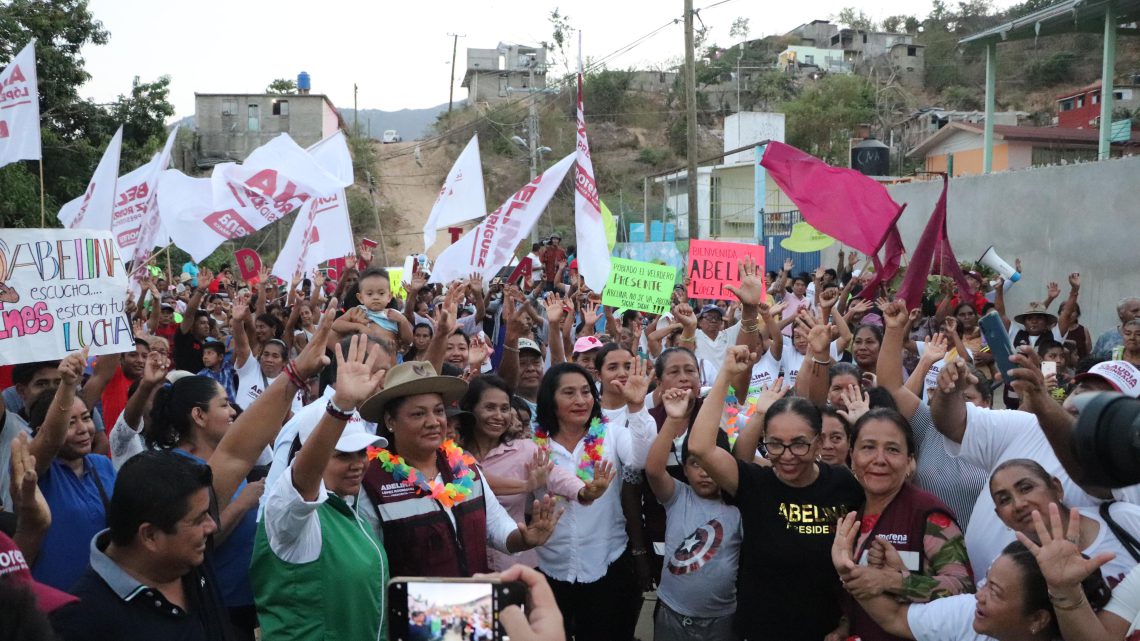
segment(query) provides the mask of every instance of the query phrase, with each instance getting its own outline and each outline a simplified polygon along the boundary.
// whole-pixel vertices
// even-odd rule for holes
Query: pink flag
[[[943,174],[943,190],[911,258],[906,275],[900,287],[898,297],[906,301],[909,308],[920,306],[933,260],[936,273],[953,276],[961,289],[966,292],[970,290],[958,265],[948,240],[946,223],[948,178]]]
[[[877,251],[871,254],[876,276],[863,288],[858,297],[872,301],[879,296],[880,286],[887,284],[894,278],[900,268],[902,259],[905,254],[905,248],[896,225],[892,223],[883,242],[883,248],[885,252],[884,259],[881,261]]]
[[[768,170],[779,187],[799,208],[804,219],[817,230],[868,255],[874,255],[882,245],[885,236],[902,210],[902,206],[893,201],[883,186],[869,177],[851,169],[831,167],[817,158],[784,143],[768,142],[761,164]]]

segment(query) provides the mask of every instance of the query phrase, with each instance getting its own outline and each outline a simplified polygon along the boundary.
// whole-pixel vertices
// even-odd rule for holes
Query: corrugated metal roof
[[[1140,20],[1140,0],[1063,0],[1055,4],[1005,23],[968,36],[959,40],[959,44],[974,45],[1012,40],[1031,39],[1041,36],[1082,31],[1095,31],[1098,27],[1103,30],[1105,11],[1110,4],[1114,4],[1119,25]]]
[[[1053,127],[1032,127],[1005,125],[994,125],[994,140],[1017,142],[1036,142],[1062,145],[1095,146],[1099,143],[1099,130],[1094,128],[1084,129]],[[925,155],[927,151],[954,134],[961,131],[982,136],[985,128],[980,124],[954,122],[947,125],[931,136],[917,145],[908,155],[915,157]],[[1140,133],[1133,132],[1130,138],[1119,142],[1140,143]]]

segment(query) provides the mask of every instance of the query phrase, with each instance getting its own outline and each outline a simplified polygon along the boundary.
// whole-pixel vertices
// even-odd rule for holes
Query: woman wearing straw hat
[[[446,407],[464,395],[467,384],[459,378],[437,375],[430,362],[414,361],[395,366],[386,376],[385,389],[369,398],[358,410],[363,420],[376,422],[390,442],[390,447],[370,450],[371,461],[364,477],[364,489],[379,515],[393,575],[455,577],[489,571],[486,546],[511,554],[543,545],[548,540],[560,515],[551,496],[533,503],[533,517],[529,525],[513,521],[484,480],[474,458],[444,436],[447,428]]]

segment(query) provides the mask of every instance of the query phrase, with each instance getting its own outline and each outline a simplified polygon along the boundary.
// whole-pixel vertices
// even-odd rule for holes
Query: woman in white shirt
[[[1037,535],[1032,517],[1033,511],[1048,515],[1049,505],[1058,504],[1063,526],[1068,527],[1069,508],[1063,503],[1064,493],[1061,481],[1047,472],[1039,463],[1030,459],[1021,458],[1006,461],[997,466],[989,480],[989,490],[994,502],[997,515],[1008,528],[1034,539]],[[1092,557],[1101,552],[1112,552],[1116,557],[1102,568],[1102,573],[1111,586],[1121,582],[1140,559],[1135,558],[1129,544],[1121,541],[1104,517],[1106,511],[1113,523],[1135,538],[1140,535],[1140,507],[1127,503],[1115,503],[1092,507],[1078,507],[1077,545],[1087,556]]]
[[[570,502],[550,539],[539,549],[539,568],[549,579],[564,620],[568,637],[596,640],[632,638],[641,602],[630,555],[626,551],[628,541],[618,488],[612,486],[590,506]],[[571,363],[561,363],[547,371],[538,389],[536,439],[540,446],[549,450],[552,462],[576,472],[585,482],[593,478],[595,465],[607,460],[619,475],[623,468],[642,469],[657,429],[644,406],[649,377],[643,360],[631,369],[625,382],[613,382],[623,393],[626,403],[625,418],[604,419],[597,390],[585,368]]]
[[[1015,542],[1008,545],[990,567],[986,580],[976,594],[965,594],[943,598],[924,604],[901,603],[886,595],[867,597],[853,594],[867,613],[888,633],[904,638],[919,641],[1051,641],[1062,638],[1057,616],[1069,605],[1053,599],[1038,561],[1023,542]],[[832,561],[844,581],[856,566],[850,551],[860,527],[854,511],[840,521],[832,551]],[[1082,599],[1098,608],[1108,601],[1108,589],[1099,572],[1090,572],[1077,582]],[[898,553],[887,543],[887,556]]]

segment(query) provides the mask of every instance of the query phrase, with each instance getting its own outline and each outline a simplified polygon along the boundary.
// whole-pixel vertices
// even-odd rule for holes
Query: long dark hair
[[[507,395],[508,403],[513,396],[513,392],[504,380],[494,375],[485,375],[476,378],[470,382],[464,395],[458,403],[459,408],[467,412],[473,412],[485,393],[491,389],[499,390]],[[461,446],[465,448],[473,442],[477,419],[460,423],[458,431]],[[511,439],[508,428],[500,437],[500,444],[508,443]]]
[[[219,393],[220,386],[214,379],[204,376],[184,376],[174,383],[165,385],[158,390],[153,401],[150,417],[145,423],[142,434],[148,447],[162,449],[173,448],[190,439],[195,426],[192,417],[192,410],[196,408],[207,410],[211,401]]]
[[[547,370],[540,384],[537,396],[537,410],[536,421],[539,427],[552,436],[557,435],[560,428],[557,417],[556,400],[556,393],[562,377],[568,374],[580,374],[588,383],[593,402],[589,423],[595,418],[600,419],[602,415],[600,399],[594,380],[586,369],[577,364],[564,362],[558,364]]]

